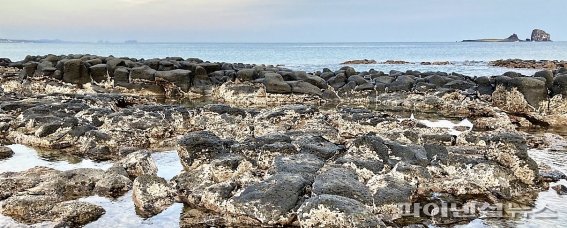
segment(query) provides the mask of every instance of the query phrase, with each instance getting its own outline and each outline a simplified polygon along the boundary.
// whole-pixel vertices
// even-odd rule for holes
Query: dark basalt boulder
[[[313,182],[317,172],[324,164],[324,162],[316,156],[312,154],[294,154],[296,155],[284,156],[279,156],[275,158],[274,163],[274,168],[275,172],[280,173],[287,173],[298,174],[302,176],[307,180]]]
[[[454,80],[450,82],[449,82],[442,87],[447,88],[466,91],[465,90],[472,88],[476,86],[476,84],[472,82],[463,80]]]
[[[246,81],[250,81],[255,80],[258,76],[256,72],[256,70],[252,69],[242,69],[237,72],[237,79],[242,82]]]
[[[559,75],[557,76],[556,76],[553,82],[552,90],[552,94],[555,96],[556,95],[562,95],[565,99],[567,96],[567,75]]]
[[[540,172],[539,173],[543,180],[543,181],[548,182],[557,182],[563,179],[563,180],[567,179],[567,175],[564,173],[558,170],[540,170]]]
[[[344,73],[340,73],[335,76],[332,77],[327,81],[330,86],[337,90],[343,86],[347,83],[347,77]]]
[[[333,72],[324,72],[320,75],[318,76],[320,77],[326,81],[327,81],[331,78],[335,76],[335,73]]]
[[[546,80],[546,87],[549,89],[551,89],[553,85],[554,77],[554,75],[552,71],[548,70],[543,70],[545,71],[539,71],[535,73],[533,77],[538,77],[545,78]]]
[[[126,65],[125,61],[122,59],[112,58],[106,59],[107,69],[111,78],[114,78],[114,73],[117,68],[118,67],[123,66],[121,67],[125,67]]]
[[[55,70],[57,70],[52,62],[48,61],[43,61],[39,63],[38,63],[36,71],[34,74],[34,75],[39,76],[43,75],[44,76],[51,76]]]
[[[308,74],[304,71],[293,71],[295,72],[290,72],[289,76],[291,80],[289,81],[297,81],[304,80],[308,78]]]
[[[83,84],[90,83],[91,79],[89,73],[88,74],[88,69],[85,63],[79,59],[73,59],[69,60],[64,63],[63,76],[63,81],[69,83],[77,84],[81,85]]]
[[[130,73],[128,69],[129,68],[122,67],[120,67],[116,69],[114,73],[114,86],[121,86],[128,85],[130,82]]]
[[[312,187],[313,187],[313,193],[320,195],[324,194],[335,195],[341,196],[349,198],[354,199],[365,204],[372,204],[372,195],[369,190],[367,186],[360,182],[358,180],[357,174],[345,168],[333,168],[326,171],[316,177]]]
[[[33,77],[37,69],[38,63],[36,62],[28,62],[23,64],[23,69],[20,74],[20,77],[25,78],[29,77]]]
[[[233,204],[238,210],[243,212],[248,216],[257,219],[263,223],[268,224],[283,220],[291,221],[293,217],[292,211],[300,201],[310,183],[300,175],[288,173],[278,173],[264,181],[252,185],[248,187],[238,196],[233,198]]]
[[[389,73],[389,76],[396,77],[404,75],[404,73],[400,71],[395,70],[391,70]]]
[[[375,83],[389,84],[392,83],[395,79],[394,77],[388,76],[379,76],[374,78],[373,79]]]
[[[494,86],[493,86],[491,81],[490,78],[486,77],[478,77],[476,78],[475,79],[475,83],[476,82],[478,86],[477,90],[480,95],[492,95],[492,94],[495,90]]]
[[[298,138],[293,144],[300,149],[300,153],[306,153],[315,155],[322,159],[326,160],[336,155],[345,149],[343,148],[345,147],[336,145],[331,142],[320,136],[311,136],[309,135]]]
[[[517,88],[519,92],[521,92],[528,103],[535,108],[539,107],[540,102],[544,101],[548,99],[548,92],[545,80],[540,80],[535,78],[527,77],[519,77],[511,79],[511,86]]]
[[[292,92],[292,88],[290,84],[286,83],[281,75],[276,73],[267,73],[264,78],[263,83],[266,88],[266,92],[270,93],[285,94],[290,93]]]
[[[219,63],[202,63],[198,64],[198,66],[204,68],[206,72],[206,74],[209,74],[213,72],[218,71],[222,69],[222,65]]]
[[[318,88],[322,89],[326,89],[328,88],[328,84],[327,84],[326,80],[318,76],[308,74],[306,78],[302,79],[304,81],[318,87]]]
[[[340,70],[344,71],[345,74],[347,78],[354,75],[357,75],[357,73],[355,69],[353,67],[345,66],[346,67],[342,67]]]
[[[346,80],[350,82],[352,81],[356,83],[358,85],[360,85],[368,83],[368,81],[361,76],[359,75],[355,75],[351,76]]]
[[[100,58],[97,58],[93,59],[85,60],[85,64],[86,63],[90,66],[98,65],[99,64],[103,64],[103,62]]]
[[[108,76],[107,65],[105,64],[96,64],[98,65],[94,65],[89,68],[91,77],[93,80],[94,81],[98,83],[108,80]]]
[[[417,82],[415,86],[415,91],[421,92],[425,92],[435,90],[437,87],[438,89],[437,85],[431,83],[423,82]]]
[[[150,67],[145,65],[146,66],[136,67],[132,68],[130,74],[130,78],[133,80],[139,79],[143,80],[154,81],[155,79],[156,70],[155,70]]]
[[[509,71],[510,72],[506,72],[502,75],[505,76],[512,78],[522,77],[523,76],[522,74],[517,72]]]
[[[417,145],[402,145],[396,142],[387,142],[386,144],[390,150],[392,155],[398,159],[389,159],[389,164],[394,165],[402,161],[406,163],[415,165],[426,166],[430,163],[427,157],[427,152],[423,146]]]
[[[380,178],[380,180],[372,184],[376,185],[381,187],[375,190],[375,194],[373,196],[374,204],[378,206],[383,205],[402,203],[407,203],[411,202],[412,197],[416,189],[411,183],[403,179],[397,178],[393,176],[389,175],[385,175],[384,177]]]
[[[430,83],[440,87],[450,82],[451,80],[450,78],[438,75],[434,74],[436,75],[433,75],[425,77],[426,81]]]
[[[159,80],[171,83],[178,87],[184,92],[188,92],[190,88],[191,83],[190,85],[192,79],[190,75],[192,71],[186,70],[176,69],[178,70],[164,71],[158,71],[155,73],[156,81],[160,81]]]
[[[375,89],[375,85],[371,83],[368,82],[357,86],[356,86],[354,90],[357,91],[370,91]]]
[[[209,161],[215,158],[228,152],[227,148],[224,143],[219,137],[212,133],[207,131],[198,131],[196,132],[192,132],[188,134],[179,140],[178,145],[178,154],[181,160],[182,165],[186,170],[190,168],[195,161],[199,161],[204,162]]]
[[[448,163],[448,159],[449,157],[447,148],[445,146],[438,144],[425,144],[424,147],[426,151],[427,157],[431,164],[440,164],[447,165]]]
[[[207,92],[208,91],[212,89],[213,83],[211,80],[204,67],[198,66],[195,69],[195,74],[192,79],[191,87],[191,91],[195,93],[202,94],[206,94]]]
[[[393,82],[388,85],[388,91],[396,92],[403,91],[411,91],[414,86],[415,82],[415,81],[412,76],[402,75],[403,76],[398,76]]]
[[[320,96],[322,95],[322,92],[320,88],[309,83],[304,81],[288,81],[287,83],[290,85],[293,93]]]
[[[355,90],[357,86],[356,82],[352,81],[347,83],[343,86],[337,91],[340,96],[344,97],[348,96]]]
[[[175,69],[175,65],[173,61],[165,60],[163,60],[159,62],[158,72],[159,71],[170,71]]]
[[[3,67],[7,67],[13,62],[8,58],[0,58],[0,66]]]

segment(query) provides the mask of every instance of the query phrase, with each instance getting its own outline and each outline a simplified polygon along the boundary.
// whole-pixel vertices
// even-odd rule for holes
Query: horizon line
[[[38,44],[129,44],[133,45],[138,44],[299,44],[297,43],[306,44],[326,44],[349,43],[542,43],[567,42],[563,40],[557,40],[540,42],[536,41],[501,42],[462,42],[466,40],[454,41],[139,41],[135,40],[115,41],[71,41],[56,39],[44,39],[30,40],[14,39],[0,38],[0,40],[6,40],[21,41],[19,42],[0,42],[0,43],[17,44],[31,43]]]

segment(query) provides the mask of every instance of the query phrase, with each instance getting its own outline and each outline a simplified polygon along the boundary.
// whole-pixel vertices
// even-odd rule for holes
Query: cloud
[[[551,0],[546,4],[528,0],[518,0],[513,4],[503,0],[429,0],[425,2],[421,0],[359,0],[355,1],[333,0],[127,0],[0,0],[2,11],[0,15],[0,36],[12,38],[58,38],[70,40],[91,40],[106,39],[110,40],[133,39],[144,41],[347,41],[446,40],[450,41],[480,36],[498,36],[502,33],[521,33],[525,30],[531,31],[532,27],[541,27],[550,31],[556,40],[567,39],[567,34],[562,27],[562,9],[567,7],[567,0]],[[533,7],[544,13],[533,16]]]

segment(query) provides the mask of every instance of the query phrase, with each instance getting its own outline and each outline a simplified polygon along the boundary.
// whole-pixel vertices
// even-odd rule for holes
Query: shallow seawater
[[[17,172],[24,171],[37,166],[43,166],[63,171],[80,168],[96,168],[105,170],[111,167],[113,163],[107,162],[97,162],[87,159],[82,159],[74,157],[69,157],[53,156],[53,154],[43,152],[39,152],[32,148],[18,144],[7,146],[14,151],[14,155],[10,159],[0,160],[0,173],[7,172]]]
[[[176,203],[158,215],[151,218],[146,219],[139,217],[136,213],[134,204],[132,200],[132,191],[116,199],[111,199],[98,196],[93,196],[80,199],[78,200],[92,203],[103,207],[107,211],[101,218],[85,227],[175,227],[179,226],[180,215],[184,206],[180,203]],[[10,159],[0,160],[0,173],[24,171],[37,166],[43,166],[65,171],[80,168],[96,168],[106,170],[112,166],[112,162],[95,162],[91,160],[84,159],[79,161],[62,158],[52,158],[42,157],[39,152],[32,148],[21,145],[9,145],[15,154]],[[161,152],[153,153],[152,157],[156,162],[158,169],[157,175],[167,180],[169,180],[180,173],[183,169],[176,151]],[[17,222],[10,218],[0,214],[0,228],[9,227],[54,227],[53,223],[44,223],[28,226]]]

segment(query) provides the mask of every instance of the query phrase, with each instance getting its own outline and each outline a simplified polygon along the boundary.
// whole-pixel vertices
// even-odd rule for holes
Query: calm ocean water
[[[490,67],[487,62],[493,60],[513,58],[543,60],[541,59],[567,60],[567,42],[534,43],[530,42],[510,43],[466,43],[455,42],[451,43],[219,43],[151,43],[129,44],[64,44],[0,43],[0,57],[6,57],[15,60],[21,60],[27,55],[64,54],[82,54],[86,53],[106,56],[111,55],[122,57],[149,58],[175,56],[187,58],[194,57],[212,61],[254,63],[261,64],[280,64],[292,69],[310,71],[320,70],[325,67],[336,69],[340,68],[340,63],[351,59],[373,59],[378,61],[395,60],[401,60],[417,63],[406,65],[359,65],[354,67],[358,70],[367,70],[371,68],[384,71],[395,70],[409,70],[457,72],[469,75],[479,76],[498,75],[510,70],[509,69]],[[423,66],[418,63],[423,61],[451,61],[453,65],[443,66]],[[527,74],[532,74],[534,70],[515,70]]]

